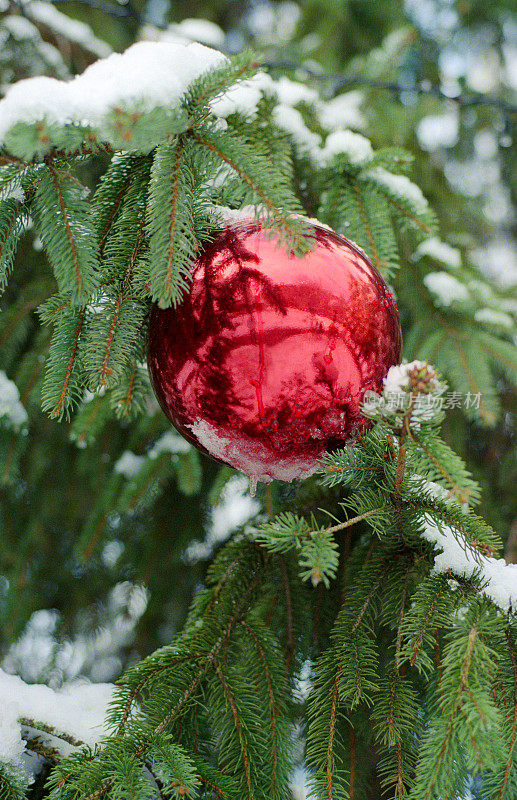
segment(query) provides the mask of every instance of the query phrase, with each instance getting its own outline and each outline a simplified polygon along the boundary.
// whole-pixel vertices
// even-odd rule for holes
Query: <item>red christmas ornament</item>
[[[388,287],[366,257],[352,242],[315,224],[316,247],[302,258],[289,253],[253,219],[229,223],[206,248],[195,264],[191,289],[178,308],[161,309],[156,303],[151,312],[148,360],[152,382],[162,408],[177,430],[203,452],[262,481],[302,479],[314,472],[323,453],[344,445],[356,431],[370,424],[361,414],[360,406],[365,390],[380,391],[388,368],[400,360],[401,336],[398,312]]]

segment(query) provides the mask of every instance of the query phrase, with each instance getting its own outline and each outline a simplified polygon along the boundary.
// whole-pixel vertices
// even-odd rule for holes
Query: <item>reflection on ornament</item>
[[[161,407],[177,429],[199,449],[263,482],[306,477],[315,471],[318,459],[326,452],[344,445],[356,431],[370,424],[361,414],[360,406],[365,390],[380,392],[384,375],[400,358],[401,336],[397,309],[385,283],[360,250],[348,240],[315,224],[316,247],[302,258],[286,252],[262,225],[251,220],[231,223],[209,244],[195,264],[191,289],[178,308],[160,309],[156,303],[151,312],[148,360],[152,382]]]

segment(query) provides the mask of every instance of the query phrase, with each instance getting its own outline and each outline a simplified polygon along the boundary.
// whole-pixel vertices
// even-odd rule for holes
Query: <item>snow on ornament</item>
[[[148,360],[152,384],[163,410],[178,431],[204,453],[249,475],[252,482],[301,479],[314,473],[323,454],[344,445],[354,434],[371,423],[362,416],[360,405],[366,391],[379,392],[388,369],[400,360],[401,335],[397,308],[386,284],[356,244],[314,223],[315,248],[301,258],[287,251],[261,222],[256,222],[252,215],[240,214],[228,218],[221,232],[206,246],[194,266],[191,288],[178,307],[162,308],[155,304],[151,312]]]

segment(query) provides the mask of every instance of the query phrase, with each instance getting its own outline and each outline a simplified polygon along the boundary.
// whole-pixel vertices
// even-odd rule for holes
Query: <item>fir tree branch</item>
[[[20,231],[19,219],[21,211],[21,203],[11,200],[0,201],[0,292],[5,287],[13,265],[17,242]]]
[[[116,297],[115,305],[111,315],[111,320],[105,345],[99,377],[101,386],[106,386],[113,372],[110,362],[114,340],[115,332],[120,320],[122,305],[126,295],[131,293],[131,287],[130,285],[132,273],[144,239],[144,230],[142,227],[138,234],[137,239],[127,265],[125,274],[121,285]]]
[[[175,161],[174,170],[172,180],[172,195],[170,215],[170,225],[169,248],[167,259],[167,265],[165,281],[165,287],[166,297],[172,296],[172,266],[174,259],[175,233],[176,224],[178,193],[178,187],[181,165],[183,146],[183,141],[180,136],[177,147]]]
[[[443,595],[446,587],[441,583],[435,596],[430,604],[424,620],[424,622],[420,630],[417,638],[413,645],[410,661],[412,667],[416,661],[424,640],[425,633],[429,623],[433,616],[434,611],[437,604]]]
[[[454,730],[455,718],[461,704],[462,696],[467,684],[475,641],[478,634],[477,628],[474,625],[469,632],[468,643],[461,669],[459,686],[450,713],[450,721],[447,727],[443,743],[441,748],[435,759],[433,771],[426,781],[428,787],[423,800],[430,800],[434,792],[434,788],[442,765],[442,760],[446,755],[452,739]]]
[[[29,313],[39,306],[43,298],[41,296],[25,302],[11,318],[7,325],[6,325],[0,338],[0,346],[6,342],[19,321]]]
[[[237,707],[233,696],[218,662],[216,656],[212,659],[214,669],[224,690],[225,695],[233,716],[241,748],[241,755],[244,767],[246,782],[250,799],[255,800],[252,781],[251,782],[250,768],[245,740],[244,738],[242,725]]]
[[[276,721],[277,713],[273,691],[271,674],[268,662],[265,656],[264,651],[258,638],[250,626],[242,619],[241,624],[252,639],[259,655],[259,658],[263,666],[266,679],[270,708],[270,715],[273,744],[273,754],[272,775],[270,792],[270,796],[274,798],[275,790],[277,759],[277,732]]]
[[[354,181],[352,183],[356,196],[357,202],[370,245],[373,258],[374,264],[378,271],[382,273],[382,267],[369,221],[363,203],[360,185],[358,181]]]
[[[103,228],[100,234],[98,248],[99,254],[101,257],[113,222],[120,208],[125,195],[133,176],[129,174],[123,183],[122,187],[111,205],[110,211],[107,217]]]
[[[77,388],[72,382],[80,339],[87,311],[84,307],[77,316],[73,313],[70,320],[63,320],[64,340],[70,342],[71,348],[66,363],[61,358],[61,322],[57,325],[50,351],[50,360],[47,364],[47,369],[42,392],[42,406],[44,410],[50,413],[51,418],[61,419],[74,401]]]
[[[219,637],[208,654],[206,655],[205,662],[200,669],[190,685],[186,690],[176,705],[171,709],[167,713],[159,724],[154,730],[155,735],[163,732],[167,726],[177,715],[185,705],[190,697],[213,664],[221,648],[231,633],[234,626],[240,618],[247,603],[249,598],[255,590],[261,579],[261,575],[257,575],[255,579],[248,587],[240,603],[230,618],[223,632]]]
[[[513,755],[517,738],[517,661],[514,644],[511,637],[509,630],[505,628],[505,636],[508,646],[513,671],[514,687],[514,705],[513,718],[510,741],[508,751],[508,755],[501,787],[497,796],[496,800],[502,800],[506,792],[506,788],[509,780],[511,767],[512,767]]]
[[[467,488],[463,489],[460,487],[451,474],[426,446],[414,432],[410,430],[409,435],[412,441],[416,444],[423,450],[427,457],[436,467],[447,482],[458,499],[459,503],[468,503],[471,493]]]
[[[419,227],[426,235],[433,236],[435,232],[432,228],[403,206],[387,193],[386,192],[385,197],[389,204],[391,204],[396,210],[398,212],[409,219],[413,223]]]
[[[481,417],[490,425],[494,424],[496,420],[495,415],[487,409],[482,399],[482,394],[481,389],[474,376],[464,351],[456,337],[453,337],[452,344],[457,353],[469,382],[473,394],[479,395],[480,399],[479,405]]]
[[[291,246],[296,242],[300,248],[305,238],[307,247],[309,244],[308,237],[300,237],[300,233],[304,233],[304,225],[299,223],[295,217],[288,217],[284,212],[279,203],[274,201],[276,196],[284,201],[282,205],[287,206],[296,202],[291,192],[287,192],[286,187],[282,187],[272,182],[270,178],[270,169],[265,161],[246,142],[234,137],[227,136],[223,138],[219,137],[215,131],[199,132],[193,129],[190,135],[200,144],[233,169],[260,199],[266,209],[271,213],[274,220]],[[260,174],[260,179],[250,173],[251,166]],[[278,190],[284,189],[283,194]]]
[[[291,661],[294,651],[293,617],[292,607],[291,592],[285,559],[282,555],[280,561],[281,569],[285,592],[286,603],[287,625],[286,658],[286,662],[287,670],[289,670]]]
[[[61,213],[62,218],[69,244],[72,257],[72,262],[76,278],[76,292],[79,296],[83,294],[83,280],[77,254],[75,242],[72,233],[69,219],[56,171],[50,161],[47,166],[52,178]]]
[[[377,592],[381,584],[383,578],[391,564],[386,564],[380,573],[377,579],[366,598],[354,623],[351,628],[351,633],[354,633],[359,626],[373,598]]]
[[[183,292],[189,284],[192,264],[194,263],[197,243],[193,221],[193,212],[195,201],[194,158],[195,146],[192,140],[180,135],[160,145],[156,150],[153,162],[149,187],[149,198],[146,213],[146,229],[149,236],[149,255],[150,275],[146,276],[149,283],[151,297],[165,307],[179,302]]]
[[[356,767],[355,765],[356,759],[355,736],[355,729],[351,722],[350,725],[350,766],[349,789],[349,800],[354,800],[355,794],[355,771]]]
[[[38,168],[35,194],[33,207],[36,213],[37,229],[54,272],[61,294],[69,294],[73,305],[81,306],[87,301],[98,285],[99,276],[98,271],[96,238],[88,218],[88,205],[82,190],[78,189],[69,177],[59,172],[51,159],[47,159],[45,165]]]
[[[400,614],[398,620],[397,635],[395,655],[396,670],[400,670],[400,655],[402,639],[402,630],[405,608],[406,596],[410,572],[413,563],[409,563],[406,571],[402,590]]]
[[[347,520],[334,526],[324,529],[326,534],[332,534],[343,530],[352,526],[365,519],[366,519],[380,511],[382,511],[387,507],[377,507]]]
[[[133,704],[138,696],[145,687],[147,683],[153,679],[158,674],[169,669],[173,666],[191,660],[197,661],[205,657],[202,653],[196,654],[190,653],[182,657],[174,659],[158,666],[144,677],[135,687],[128,698],[123,711],[118,730],[119,735],[123,733]]]
[[[333,751],[334,737],[335,731],[339,684],[341,672],[341,665],[336,673],[332,694],[332,699],[330,717],[328,743],[326,756],[325,769],[328,800],[333,800],[333,764],[334,760]]]

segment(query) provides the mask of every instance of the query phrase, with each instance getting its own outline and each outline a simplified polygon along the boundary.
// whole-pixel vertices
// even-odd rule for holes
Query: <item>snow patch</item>
[[[27,422],[28,416],[26,411],[20,400],[19,390],[14,382],[10,380],[4,372],[0,370],[0,418],[5,418],[9,423],[15,427],[19,427]]]
[[[0,189],[0,201],[12,200],[16,200],[20,202],[25,202],[25,194],[20,181],[18,180],[14,180],[9,183],[2,189]]]
[[[279,104],[272,110],[272,120],[280,128],[290,134],[300,155],[318,158],[321,141],[321,137],[317,134],[312,132],[306,125],[300,112],[290,106]]]
[[[426,514],[424,537],[439,548],[441,552],[435,556],[433,572],[438,573],[445,573],[450,570],[456,574],[470,579],[478,576],[481,583],[483,593],[499,607],[506,612],[517,609],[517,564],[506,564],[505,560],[485,556],[475,549],[466,541],[445,524],[439,525]]]
[[[98,742],[105,733],[103,726],[108,707],[114,697],[114,686],[110,684],[94,684],[80,683],[69,685],[56,692],[46,685],[26,684],[20,677],[8,674],[0,668],[0,705],[2,709],[2,719],[0,723],[0,760],[18,764],[24,749],[24,743],[21,738],[20,718],[26,718],[44,723],[55,729],[91,746]]]
[[[243,525],[260,511],[261,504],[250,496],[248,479],[243,476],[234,476],[228,480],[221,493],[220,500],[211,510],[209,527],[204,541],[193,541],[188,547],[185,553],[185,560],[189,563],[194,563],[200,559],[206,559],[210,557],[217,546],[228,539],[232,532]]]
[[[415,360],[409,363],[404,363],[397,366],[392,366],[383,380],[383,395],[370,391],[366,392],[363,399],[362,410],[364,415],[372,419],[381,418],[395,419],[399,424],[411,405],[412,410],[409,422],[411,428],[418,431],[423,423],[431,423],[439,420],[442,413],[441,397],[445,391],[446,385],[437,378],[433,368],[427,362]],[[425,370],[428,380],[428,392],[417,392],[411,391],[410,377],[409,373],[415,370],[420,372]]]
[[[189,452],[193,447],[181,436],[171,431],[167,431],[160,439],[158,439],[150,450],[148,454],[150,458],[156,458],[164,452],[168,452],[172,454],[180,454]]]
[[[101,58],[108,56],[112,51],[110,46],[104,41],[97,38],[94,34],[90,26],[78,20],[73,19],[57,10],[51,3],[40,0],[32,0],[32,2],[22,4],[24,13],[31,19],[49,28],[72,42],[78,44],[85,49]]]
[[[447,307],[456,302],[463,303],[470,299],[470,295],[466,286],[453,276],[446,272],[430,272],[423,278],[423,282],[426,287],[433,295],[438,305],[443,307]]]
[[[348,161],[355,166],[361,166],[370,161],[373,156],[373,150],[370,142],[366,137],[348,130],[336,131],[328,136],[319,156],[321,165],[326,166],[330,163],[335,156],[341,154],[347,157]]]
[[[170,25],[165,33],[166,34],[170,32],[176,34],[189,40],[198,42],[212,47],[219,48],[224,46],[226,37],[224,32],[217,24],[205,19],[191,18],[186,18],[177,24]]]
[[[384,391],[384,395],[394,394],[409,391],[409,372],[415,369],[420,370],[424,369],[427,365],[426,361],[415,360],[411,362],[390,367],[389,371],[383,381]]]
[[[359,108],[365,98],[361,91],[352,91],[340,95],[331,100],[323,103],[319,111],[319,120],[323,128],[329,131],[332,131],[344,128],[352,128],[361,130],[365,128],[368,123]]]
[[[40,39],[40,35],[38,29],[28,20],[22,16],[14,15],[10,15],[2,19],[2,27],[15,39],[19,41],[35,39]]]
[[[226,206],[214,205],[209,208],[217,217],[221,224],[247,224],[254,223],[258,218],[267,217],[268,213],[267,208],[261,205],[254,206],[250,204],[239,209],[232,209]],[[319,220],[315,218],[311,218],[295,213],[291,212],[289,216],[297,219],[301,219],[311,224],[332,232],[334,232],[332,228]],[[356,247],[360,250],[359,246],[352,243]]]
[[[413,254],[413,260],[418,260],[424,256],[428,256],[448,266],[453,269],[459,269],[462,263],[460,250],[457,249],[442,241],[437,237],[430,237],[419,244]]]
[[[114,466],[114,473],[123,475],[127,479],[132,479],[138,474],[145,460],[145,456],[138,456],[131,451],[126,450],[118,459]]]
[[[250,78],[242,81],[231,87],[224,93],[210,102],[211,109],[216,117],[225,118],[234,113],[238,113],[252,120],[256,116],[258,104],[262,97],[263,93],[273,95],[275,83],[269,75],[263,72],[259,72]]]
[[[160,42],[140,42],[130,47],[122,54],[113,54],[109,57],[95,62],[69,84],[73,93],[81,97],[86,113],[85,119],[100,119],[112,109],[120,105],[144,111],[153,109],[158,106],[173,108],[177,106],[193,81],[212,68],[222,65],[227,59],[222,53],[197,43],[179,44]]]
[[[274,90],[280,104],[293,107],[303,102],[312,106],[319,102],[319,96],[317,92],[309,87],[305,84],[291,80],[286,77],[281,77],[274,83]]]
[[[31,124],[46,120],[50,123],[99,126],[106,115],[117,106],[142,112],[161,106],[170,109],[176,108],[192,82],[207,71],[226,62],[227,58],[220,52],[196,43],[138,42],[121,54],[115,53],[94,63],[72,81],[66,82],[46,77],[38,77],[19,81],[10,88],[0,103],[0,143],[14,125],[21,122]]]
[[[419,187],[403,175],[396,175],[381,167],[376,167],[363,173],[363,177],[368,179],[375,183],[380,187],[386,190],[389,194],[409,203],[414,208],[417,213],[424,213],[428,207],[428,203]]]
[[[421,148],[430,152],[435,151],[441,148],[449,148],[454,146],[458,140],[458,114],[454,111],[449,113],[438,115],[429,115],[421,119],[417,124],[415,130]]]
[[[492,308],[481,308],[474,313],[474,320],[480,323],[510,330],[514,327],[514,323],[512,317],[508,314],[504,312],[491,309]]]

